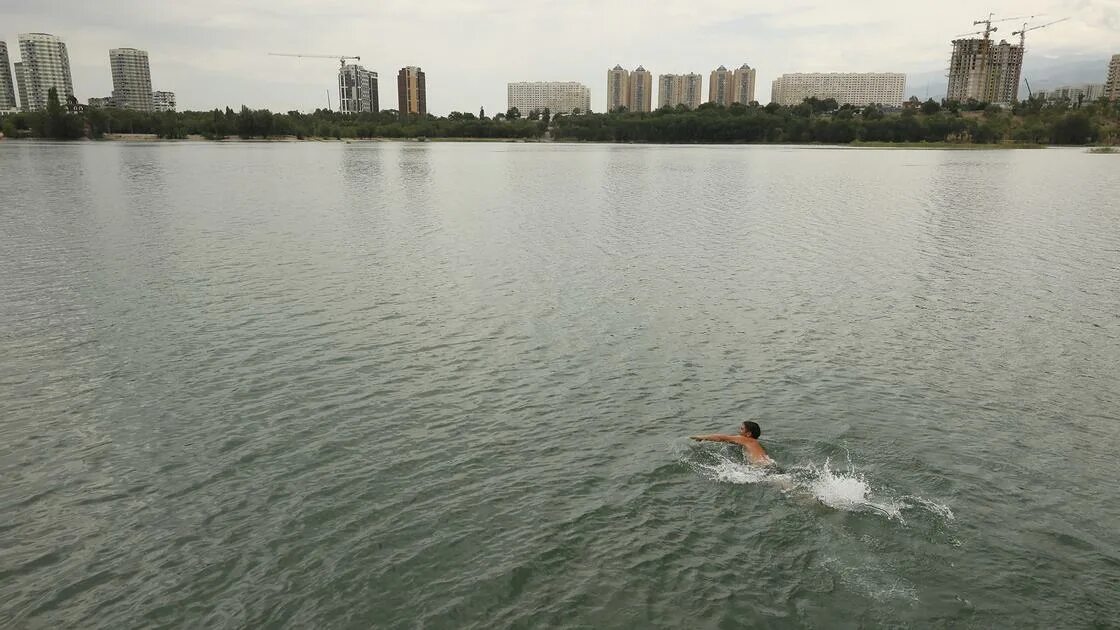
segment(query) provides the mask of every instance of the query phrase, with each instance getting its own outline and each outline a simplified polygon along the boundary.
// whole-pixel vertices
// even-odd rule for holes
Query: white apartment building
[[[16,90],[11,71],[11,65],[8,53],[6,42],[0,40],[0,114],[11,113],[18,111],[18,106],[16,98]]]
[[[1064,100],[1072,103],[1076,103],[1080,100],[1087,102],[1098,100],[1105,95],[1106,84],[1084,84],[1080,85],[1062,86],[1050,90],[1040,91],[1035,95],[1040,99],[1046,101],[1060,101]]]
[[[55,88],[60,102],[64,105],[68,97],[74,93],[67,47],[57,36],[43,33],[26,33],[18,35],[21,58],[16,70],[21,102],[24,110],[31,111],[45,109],[50,88]]]
[[[590,109],[590,90],[579,82],[512,82],[507,85],[507,108],[517,108],[523,116],[533,111],[542,111],[547,108],[553,114],[587,113]]]
[[[153,111],[152,94],[149,60],[147,51],[131,48],[116,48],[110,50],[109,54],[113,84],[112,97],[115,107],[148,112]]]
[[[679,75],[675,74],[667,74],[659,75],[658,82],[659,89],[658,100],[659,108],[667,106],[672,107],[683,104],[692,109],[698,108],[701,103],[702,93],[702,78],[700,74],[693,73]]]
[[[905,73],[794,73],[781,75],[773,81],[771,101],[784,106],[798,105],[806,98],[815,97],[819,99],[834,98],[840,105],[847,104],[859,107],[874,104],[880,104],[891,107],[901,107],[903,101],[905,88]]]
[[[170,91],[153,91],[151,95],[153,103],[153,110],[157,112],[175,112],[177,106],[175,93]]]
[[[339,89],[339,112],[349,114],[368,112],[379,112],[378,74],[359,65],[345,65],[340,68],[338,75]]]
[[[1108,71],[1104,96],[1113,101],[1120,100],[1120,54],[1112,55]]]

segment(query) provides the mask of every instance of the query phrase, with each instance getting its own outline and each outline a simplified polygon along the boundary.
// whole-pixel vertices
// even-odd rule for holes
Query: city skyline
[[[276,38],[291,38],[293,52],[361,55],[366,67],[385,76],[406,65],[421,65],[440,88],[427,103],[431,113],[501,109],[507,82],[525,77],[578,81],[591,87],[593,111],[606,110],[603,70],[620,61],[642,65],[656,75],[673,71],[709,72],[720,64],[744,58],[759,71],[755,83],[765,86],[781,74],[795,72],[867,72],[904,70],[908,73],[945,73],[953,39],[989,10],[1001,15],[1019,15],[1023,7],[1009,2],[994,2],[983,7],[956,1],[926,9],[896,7],[881,1],[845,7],[821,3],[790,9],[747,11],[730,2],[704,0],[664,4],[640,18],[643,28],[630,30],[621,38],[598,37],[608,26],[634,20],[621,5],[577,1],[559,10],[529,7],[517,10],[435,3],[416,10],[391,3],[371,10],[367,3],[339,0],[336,5],[348,18],[340,22],[334,12],[316,12],[313,2],[257,2],[232,10],[206,0],[166,11],[135,0],[110,0],[104,10],[65,0],[47,11],[30,0],[16,0],[0,17],[14,62],[13,42],[21,32],[50,32],[62,38],[69,46],[76,94],[80,100],[111,93],[111,76],[103,61],[106,50],[128,45],[149,51],[153,73],[180,95],[180,110],[245,105],[282,111],[326,107],[324,91],[337,86],[337,70],[327,61],[279,59],[264,56]],[[1060,17],[1071,15],[1071,21],[1033,34],[1027,44],[1028,69],[1031,57],[1109,57],[1116,52],[1115,32],[1120,28],[1120,8],[1111,3],[1089,1],[1076,10],[1057,0],[1034,3],[1030,11]],[[650,27],[669,24],[677,35],[671,45],[658,41]],[[395,102],[392,86],[384,85],[383,104]],[[573,52],[573,40],[596,43]],[[385,35],[370,45],[369,30]],[[527,51],[525,55],[507,55],[512,47]],[[756,97],[763,103],[768,99],[764,88]],[[924,94],[918,84],[909,91]]]

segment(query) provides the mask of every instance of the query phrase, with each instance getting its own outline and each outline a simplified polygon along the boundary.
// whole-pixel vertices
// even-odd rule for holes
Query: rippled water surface
[[[205,144],[7,142],[0,151],[0,627],[424,628],[567,627],[1116,627],[1120,610],[1120,159],[1073,150],[963,152],[763,147],[692,147],[389,143]],[[687,434],[729,431],[753,416],[780,470],[748,468],[732,447],[689,442]]]

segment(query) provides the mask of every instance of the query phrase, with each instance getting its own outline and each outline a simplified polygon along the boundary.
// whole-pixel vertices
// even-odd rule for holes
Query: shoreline
[[[849,143],[829,143],[807,142],[802,143],[732,142],[680,142],[592,141],[534,138],[480,138],[472,137],[400,138],[394,137],[348,138],[280,136],[265,138],[248,138],[230,137],[219,139],[209,139],[199,134],[177,139],[161,138],[156,134],[104,134],[100,139],[86,138],[62,141],[173,143],[197,142],[204,143],[293,143],[312,142],[335,143],[366,143],[389,142],[412,143],[499,143],[522,144],[581,144],[647,146],[765,146],[871,149],[969,150],[1004,150],[1062,148],[1082,148],[1098,153],[1111,153],[1117,150],[1110,145],[1071,145],[1007,143],[989,144],[939,142],[896,142],[856,141]],[[54,139],[23,137],[0,137],[0,141],[37,141],[58,142]]]

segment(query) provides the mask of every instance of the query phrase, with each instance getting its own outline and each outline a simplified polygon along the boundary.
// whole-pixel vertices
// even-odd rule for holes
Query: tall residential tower
[[[756,101],[756,70],[744,63],[743,65],[733,71],[733,75],[732,92],[733,92],[732,103],[737,103],[748,104]]]
[[[658,83],[659,89],[658,99],[659,107],[684,105],[691,109],[697,109],[701,103],[702,76],[693,72],[683,75],[671,74],[659,75]]]
[[[612,112],[616,111],[620,108],[625,107],[629,110],[630,98],[630,72],[618,65],[608,71],[607,76],[607,111]]]
[[[9,113],[17,111],[17,105],[15,87],[11,72],[11,65],[8,53],[6,42],[0,40],[0,113]]]
[[[629,91],[628,110],[634,112],[650,112],[652,103],[652,74],[640,65],[629,75]]]
[[[27,111],[41,110],[46,108],[49,91],[52,87],[56,89],[59,101],[64,104],[69,96],[73,96],[73,85],[68,54],[66,46],[57,36],[43,33],[27,33],[18,35],[21,59],[16,69],[22,106]]]
[[[398,74],[398,110],[401,116],[416,115],[423,116],[427,114],[426,99],[426,88],[425,75],[420,67],[408,66],[401,69]]]
[[[345,65],[340,68],[338,76],[339,86],[339,112],[346,113],[379,112],[378,74],[359,65]]]
[[[721,64],[717,69],[710,73],[708,102],[728,107],[732,104],[733,88],[733,73]]]
[[[115,107],[147,112],[153,111],[152,88],[148,55],[147,51],[130,48],[117,48],[109,50],[109,54],[113,84],[112,98]]]

